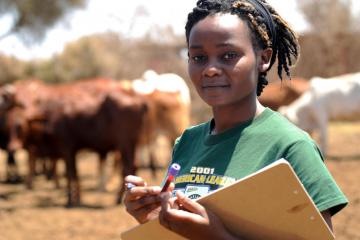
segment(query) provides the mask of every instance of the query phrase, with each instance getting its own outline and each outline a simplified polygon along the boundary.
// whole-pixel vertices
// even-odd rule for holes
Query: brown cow
[[[10,183],[17,183],[21,181],[21,179],[19,175],[18,170],[14,156],[14,152],[12,151],[8,151],[9,136],[9,132],[7,130],[7,120],[4,113],[0,113],[0,149],[2,149],[7,152],[6,169],[6,177],[5,182]]]
[[[141,98],[122,92],[118,90],[101,92],[95,97],[94,94],[85,91],[75,84],[69,84],[52,87],[48,86],[42,90],[47,93],[46,97],[37,99],[36,103],[33,108],[38,110],[30,112],[33,114],[24,114],[28,122],[37,122],[29,129],[33,130],[38,129],[41,134],[37,140],[41,139],[46,141],[45,148],[54,150],[51,155],[54,157],[60,157],[65,160],[66,170],[66,175],[68,182],[68,207],[80,204],[80,189],[77,172],[75,159],[75,155],[78,150],[85,148],[93,150],[97,152],[102,156],[109,151],[120,151],[122,156],[123,170],[123,176],[131,174],[135,174],[134,157],[135,148],[138,141],[143,122],[144,115],[146,110],[146,105]],[[124,189],[123,185],[118,192],[117,202],[120,202]],[[37,134],[29,134],[26,136],[37,136]],[[27,140],[34,139],[28,137]]]
[[[288,105],[301,96],[310,86],[308,81],[304,79],[300,78],[294,78],[289,80],[274,82],[265,87],[259,99],[259,100],[263,105],[268,107],[276,111],[280,106]]]
[[[189,107],[183,104],[179,98],[179,94],[177,93],[167,92],[156,90],[153,93],[143,95],[145,96],[149,106],[149,110],[147,116],[144,128],[145,130],[142,136],[142,143],[149,147],[150,153],[150,161],[153,172],[156,167],[154,154],[158,148],[156,141],[157,137],[161,135],[165,136],[171,147],[175,142],[176,138],[178,138],[189,125],[190,118],[189,117]]]
[[[176,138],[180,136],[183,132],[190,124],[190,104],[191,100],[188,86],[180,76],[172,73],[158,74],[151,70],[146,70],[143,75],[142,78],[123,84],[125,86],[144,96],[149,106],[149,110],[147,116],[144,129],[142,136],[142,146],[149,149],[149,154],[150,166],[154,175],[156,169],[155,158],[154,156],[158,148],[156,145],[156,140],[159,135],[165,136],[168,140],[171,147],[174,143]]]
[[[101,95],[105,94],[109,94],[118,92],[122,92],[132,96],[136,96],[137,98],[141,98],[146,101],[147,109],[147,115],[149,111],[149,103],[145,98],[126,87],[124,88],[123,83],[114,80],[109,78],[95,78],[93,79],[84,79],[74,82],[72,86],[75,86],[83,91],[87,92],[95,98]],[[99,189],[104,192],[106,183],[105,174],[105,167],[106,153],[99,153]],[[115,166],[114,164],[114,170],[118,169],[121,162],[121,153],[117,151],[113,154]],[[147,116],[143,122],[145,124],[147,120]]]
[[[42,128],[44,128],[41,117],[41,113],[37,107],[37,103],[43,101],[47,96],[46,86],[41,81],[32,79],[30,80],[17,81],[13,86],[14,90],[12,99],[15,103],[12,108],[9,109],[6,114],[7,130],[11,138],[8,144],[7,149],[12,152],[24,147],[29,151],[29,171],[27,176],[26,183],[28,188],[32,188],[32,179],[35,173],[35,159],[38,157],[48,157],[53,150],[53,149],[45,145],[48,141],[44,140]]]
[[[9,110],[17,106],[15,99],[15,86],[8,84],[1,87],[0,90],[0,149],[7,151],[6,179],[5,181],[9,183],[16,183],[21,182],[21,178],[18,172],[18,170],[14,156],[14,150],[9,149],[10,135],[8,127],[8,120],[6,116]]]

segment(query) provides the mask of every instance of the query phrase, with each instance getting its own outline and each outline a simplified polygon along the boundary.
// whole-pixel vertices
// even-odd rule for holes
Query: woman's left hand
[[[171,194],[168,192],[160,194],[162,200],[161,205],[161,210],[159,216],[160,223],[165,227],[172,231],[177,233],[189,239],[238,239],[231,235],[217,216],[207,209],[198,203],[186,197],[181,191],[176,192],[177,198],[170,198]]]

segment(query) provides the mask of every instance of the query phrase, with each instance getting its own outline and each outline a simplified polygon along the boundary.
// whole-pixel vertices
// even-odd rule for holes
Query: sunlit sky
[[[26,60],[34,58],[46,58],[54,54],[62,51],[66,43],[73,41],[82,36],[100,32],[113,31],[118,32],[127,37],[141,37],[155,25],[162,27],[171,26],[176,34],[183,34],[187,15],[190,10],[194,7],[196,0],[140,0],[126,1],[126,5],[122,0],[89,0],[88,8],[73,12],[67,19],[48,32],[47,36],[43,42],[37,45],[30,47],[26,47],[18,40],[14,36],[10,36],[0,41],[0,52]],[[303,16],[297,9],[296,0],[267,0],[294,28],[297,32],[304,32],[307,28],[307,24]],[[0,18],[0,34],[6,31],[6,24],[10,18]],[[360,9],[360,1],[353,0],[353,5],[354,9]],[[140,13],[140,17],[134,18],[135,12]]]

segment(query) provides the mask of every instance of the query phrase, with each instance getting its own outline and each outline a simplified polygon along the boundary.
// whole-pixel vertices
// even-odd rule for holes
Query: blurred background
[[[72,83],[82,79],[104,78],[122,82],[141,78],[146,70],[151,69],[159,74],[172,73],[182,77],[189,88],[191,98],[189,126],[209,119],[211,115],[210,110],[197,96],[187,74],[187,54],[184,31],[187,14],[195,6],[196,0],[177,1],[151,0],[126,1],[105,0],[0,0],[0,86],[3,88],[28,79],[39,79],[47,85],[54,86]],[[20,178],[18,183],[9,183],[6,178],[7,152],[4,148],[0,153],[0,239],[119,239],[122,231],[137,224],[134,220],[126,214],[123,206],[114,204],[116,187],[122,179],[108,177],[106,189],[102,191],[97,190],[98,156],[94,152],[82,151],[77,157],[78,174],[81,181],[82,200],[83,206],[76,208],[63,208],[66,202],[64,168],[64,163],[59,163],[60,187],[55,188],[54,183],[42,175],[35,177],[32,190],[26,188],[23,178],[28,172],[28,151],[20,150],[15,153]],[[356,60],[360,52],[360,2],[353,0],[267,0],[283,16],[298,33],[301,49],[300,62],[291,70],[293,78],[300,78],[307,81],[315,77],[330,78],[346,74],[360,72],[360,61]],[[340,240],[360,239],[360,195],[358,183],[360,176],[360,151],[357,147],[360,143],[360,118],[355,118],[350,121],[331,121],[328,131],[328,149],[326,157],[326,164],[340,186],[350,200],[349,206],[333,218],[335,233]],[[147,163],[141,164],[138,173],[152,184],[159,184],[164,174],[164,168],[171,157],[171,144],[160,137],[156,150],[158,171],[154,174],[147,168]],[[114,155],[108,154],[106,164],[106,172],[111,175]],[[279,82],[275,67],[269,74],[270,83]]]

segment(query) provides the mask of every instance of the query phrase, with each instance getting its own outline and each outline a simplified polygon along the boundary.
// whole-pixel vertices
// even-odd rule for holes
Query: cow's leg
[[[49,170],[51,177],[54,181],[56,189],[60,189],[60,185],[58,176],[57,171],[57,165],[58,159],[56,158],[50,158],[49,161]]]
[[[43,172],[45,173],[47,180],[51,180],[54,179],[54,175],[53,168],[54,168],[53,163],[53,159],[51,158],[44,158],[43,165]]]
[[[150,170],[153,177],[154,178],[156,178],[156,159],[155,155],[157,147],[156,148],[155,143],[149,143],[147,144],[141,144],[143,145],[137,147],[135,158],[135,165],[139,168],[145,168]]]
[[[106,182],[105,165],[106,157],[106,153],[100,153],[99,156],[99,164],[98,168],[99,180],[98,187],[99,191],[105,192],[106,188],[105,187]]]
[[[320,148],[325,158],[327,155],[327,147],[328,131],[327,132],[328,125],[327,127],[328,123],[326,120],[322,120],[324,121],[321,123],[319,131],[320,131]]]
[[[28,173],[26,181],[26,186],[28,189],[32,189],[33,187],[33,177],[35,176],[36,162],[36,153],[34,149],[33,148],[29,148],[28,153]]]
[[[47,158],[38,158],[37,162],[36,173],[37,176],[41,175],[45,175],[47,178],[48,174],[48,169],[49,169],[47,165]]]
[[[156,149],[158,149],[158,146],[154,146],[157,144],[155,143],[150,143],[149,148],[149,168],[152,174],[152,177],[155,178],[156,178],[157,163],[155,155],[156,155]]]
[[[135,162],[134,155],[135,157],[135,143],[134,145],[130,147],[130,146],[126,149],[124,149],[121,151],[122,155],[122,174],[120,175],[120,179],[123,179],[120,182],[119,190],[117,196],[116,203],[119,204],[122,202],[122,197],[124,193],[125,189],[124,180],[125,176],[130,175],[135,175],[136,171]]]
[[[22,180],[21,179],[19,175],[17,165],[15,159],[15,152],[13,151],[8,151],[7,160],[6,178],[6,182],[11,183],[18,183]]]
[[[106,185],[106,189],[109,191],[111,191],[117,188],[118,182],[117,184],[119,172],[121,168],[122,167],[121,162],[122,157],[120,151],[114,151],[113,154],[113,163],[111,172],[108,174],[111,175],[107,178]]]
[[[317,109],[316,115],[314,112],[314,117],[317,124],[317,126],[319,130],[319,136],[320,148],[325,158],[327,155],[327,141],[328,135],[327,131],[328,125],[328,118],[327,114],[322,107],[317,106],[316,111]]]
[[[68,198],[67,207],[72,207],[81,205],[80,204],[80,190],[79,181],[77,173],[76,164],[75,154],[73,153],[74,154],[69,154],[65,159],[66,170],[67,184],[67,196]]]

